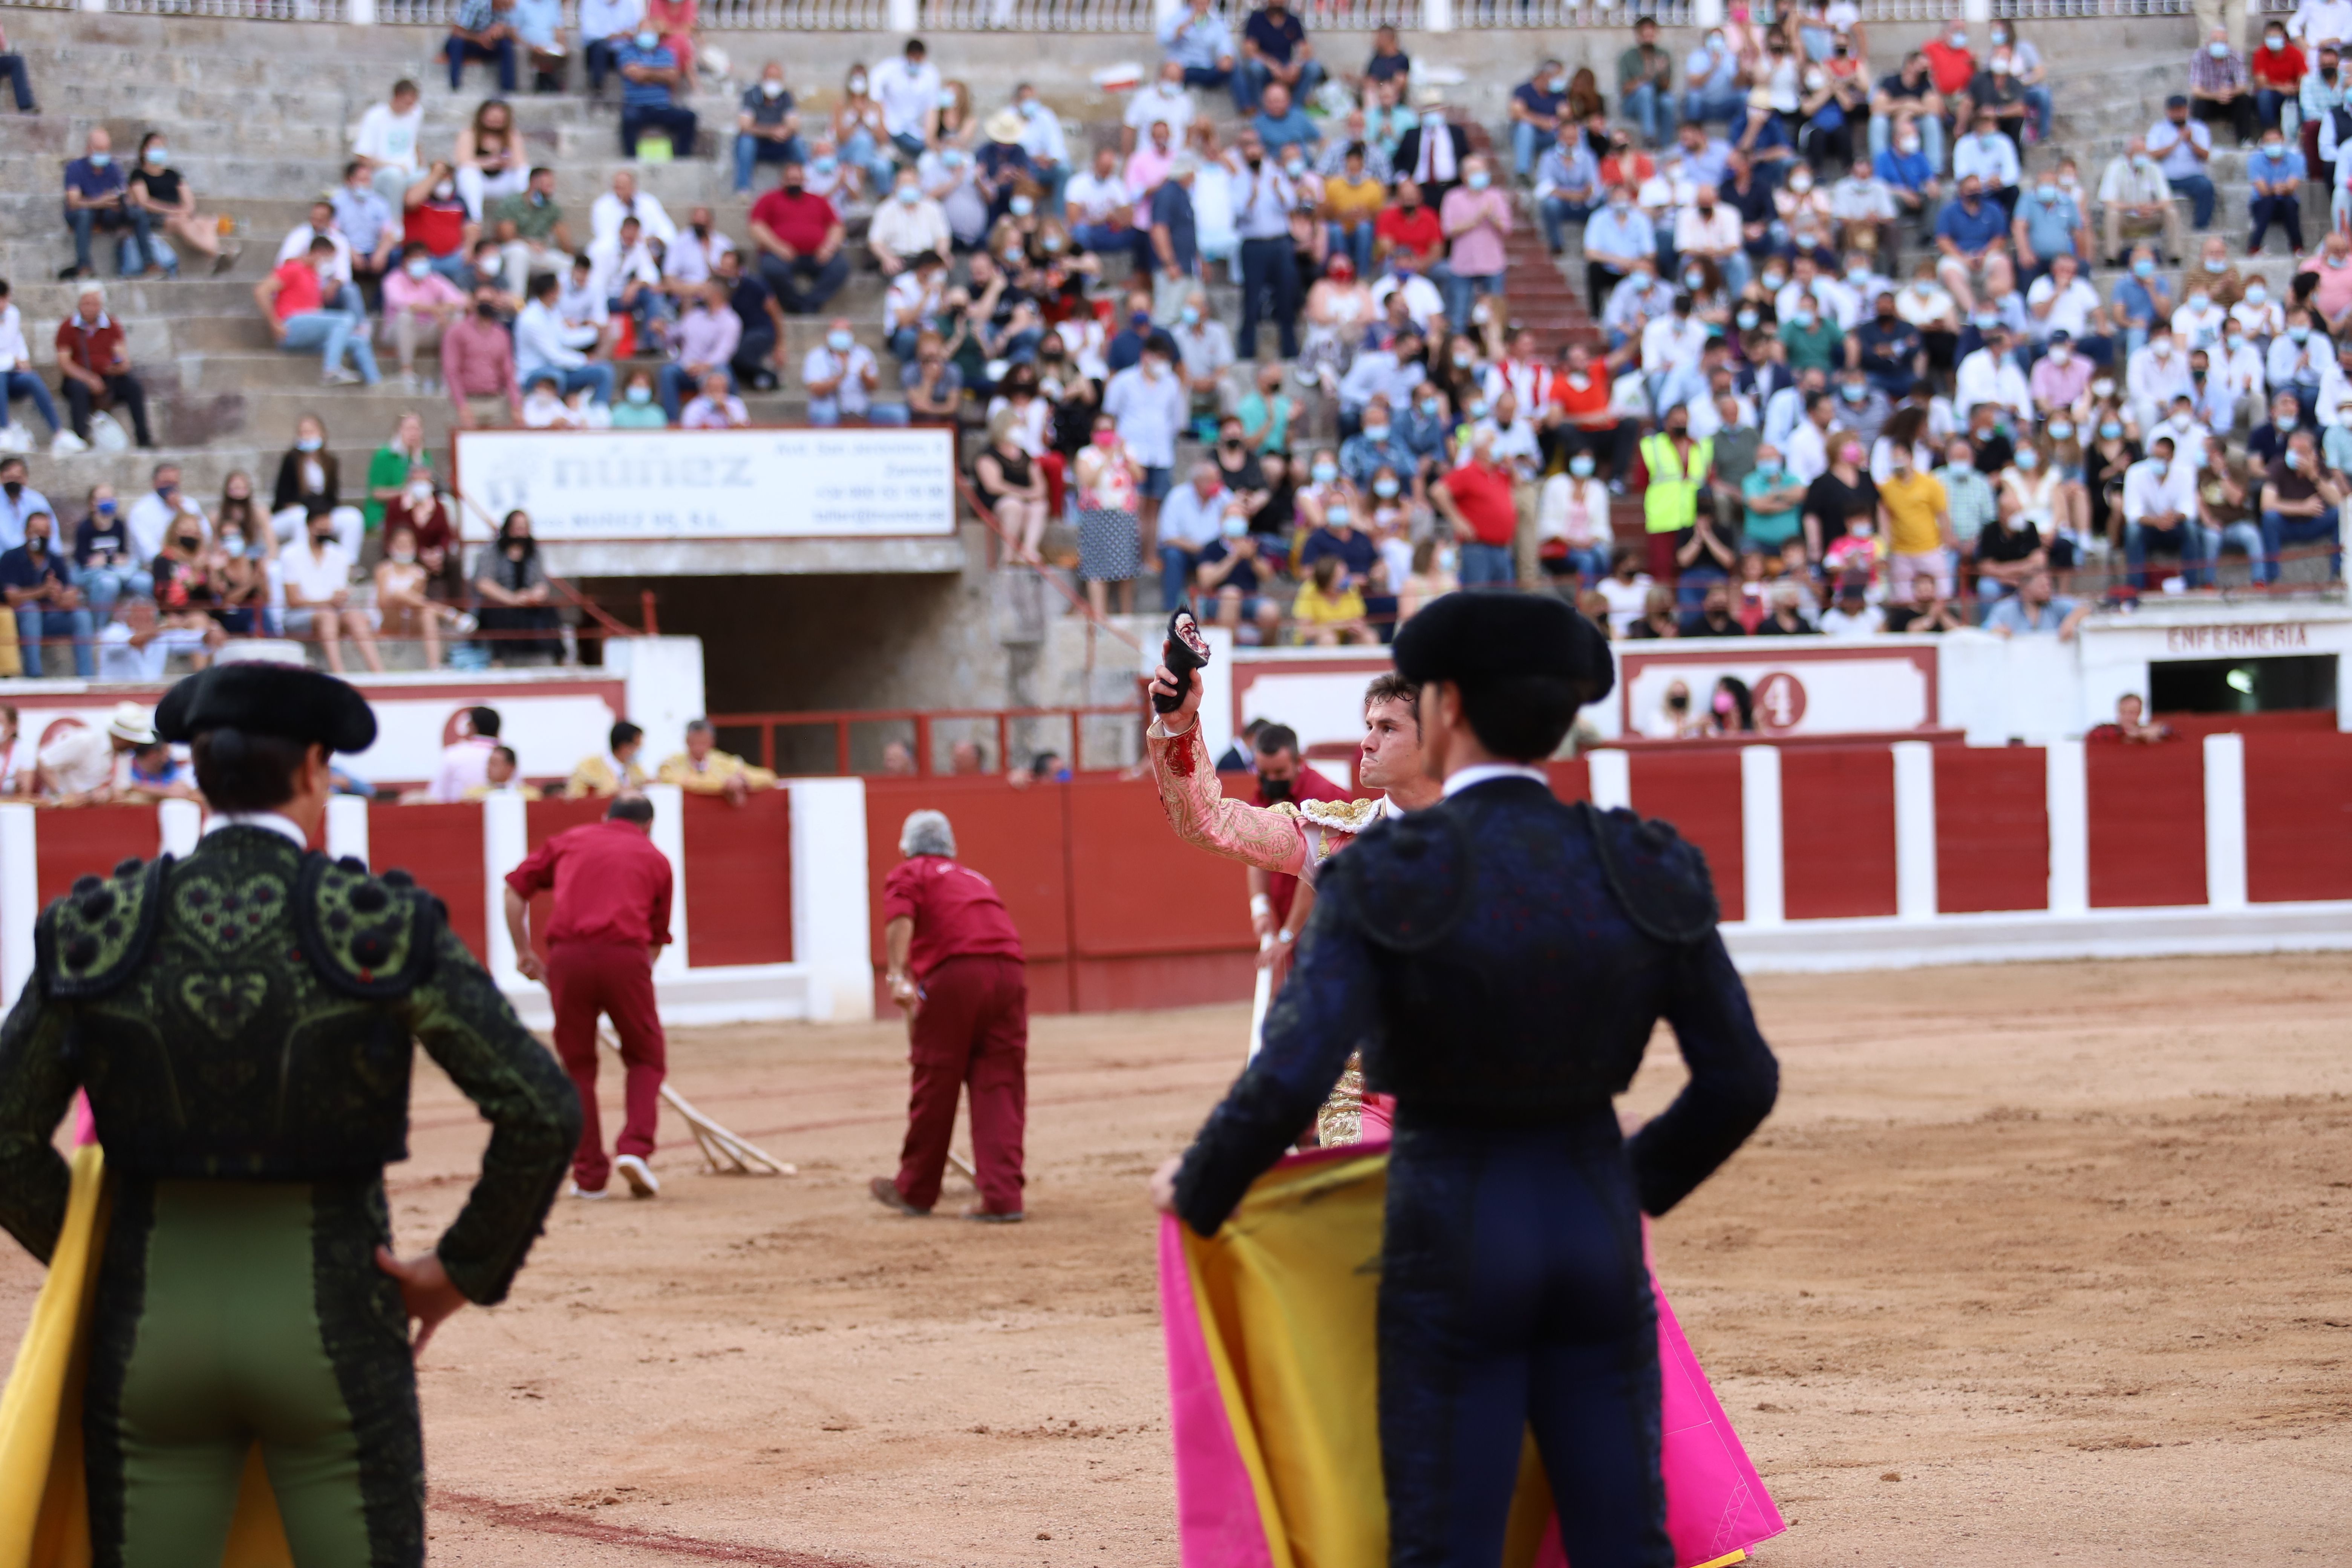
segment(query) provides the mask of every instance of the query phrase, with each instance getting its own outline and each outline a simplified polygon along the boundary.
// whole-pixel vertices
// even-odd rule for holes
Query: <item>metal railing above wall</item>
[[[1693,26],[1695,7],[1691,0],[1640,0],[1636,5],[1579,5],[1573,0],[1455,0],[1454,17],[1455,26],[1461,30],[1627,28],[1638,18],[1654,18],[1664,26],[1678,27]]]
[[[2028,20],[2106,19],[2195,14],[2194,0],[1992,0],[1991,12],[1996,18]]]

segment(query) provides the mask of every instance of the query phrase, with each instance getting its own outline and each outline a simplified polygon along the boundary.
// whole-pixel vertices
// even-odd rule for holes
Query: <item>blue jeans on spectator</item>
[[[1515,173],[1522,181],[1528,177],[1537,160],[1557,142],[1555,132],[1540,131],[1525,121],[1512,122],[1511,131]]]
[[[79,589],[95,620],[108,619],[118,600],[127,593],[135,596],[152,596],[152,577],[149,573],[131,567],[93,565],[75,571],[75,585]]]
[[[1610,574],[1610,547],[1603,543],[1585,547],[1569,546],[1563,558],[1568,567],[1578,574],[1583,586],[1591,586]]]
[[[2135,523],[2126,524],[2126,563],[2135,586],[2145,593],[2149,585],[2145,560],[2151,547],[2178,552],[2187,585],[2193,588],[2209,584],[2210,562],[2218,548],[2218,538],[2208,539],[2208,531],[2192,521],[2187,520],[2170,529],[2159,530]]]
[[[676,426],[681,417],[683,401],[699,391],[699,381],[675,361],[661,366],[657,383],[657,398],[671,425]],[[730,367],[728,373],[730,392],[740,391],[737,379]]]
[[[602,95],[606,77],[617,71],[613,41],[608,38],[587,40],[584,50],[585,68],[591,94]]]
[[[1727,574],[1718,567],[1696,565],[1683,570],[1676,580],[1675,588],[1677,610],[1684,613],[1696,612],[1703,607],[1706,594],[1708,587],[1727,582]]]
[[[1490,295],[1501,292],[1504,274],[1465,274],[1454,271],[1449,263],[1439,261],[1429,269],[1429,277],[1439,288],[1445,300],[1447,318],[1456,332],[1470,330],[1475,296],[1482,294]]]
[[[640,289],[633,303],[625,303],[621,297],[608,298],[608,313],[631,315],[635,323],[635,330],[640,353],[648,352],[648,345],[658,345],[663,330],[677,314],[674,298],[649,289]]]
[[[903,363],[909,363],[916,360],[920,329],[917,326],[902,326],[889,331],[887,334],[887,343],[894,357]]]
[[[1350,258],[1360,279],[1372,276],[1374,226],[1370,220],[1362,220],[1351,226],[1336,221],[1327,222],[1330,253],[1346,254]]]
[[[805,255],[788,260],[771,253],[759,258],[760,276],[787,315],[805,315],[818,311],[844,286],[851,272],[849,255],[838,250],[829,261],[819,263],[813,256]]]
[[[1229,87],[1234,73],[1231,68],[1213,67],[1186,67],[1183,73],[1183,81],[1186,88],[1212,90]]]
[[[26,63],[20,54],[0,52],[0,76],[5,76],[12,86],[16,106],[20,112],[36,112],[36,102],[30,85]]]
[[[2270,196],[2256,195],[2250,198],[2250,215],[2252,225],[2249,241],[2249,253],[2258,252],[2263,245],[2269,226],[2274,223],[2285,228],[2292,250],[2299,252],[2305,249],[2299,209],[2299,198],[2294,195]]]
[[[533,383],[543,380],[556,383],[560,395],[567,397],[583,386],[591,388],[595,403],[609,405],[614,397],[614,366],[608,362],[592,362],[576,367],[567,368],[541,365],[521,379],[526,392]]]
[[[2053,97],[2048,86],[2036,85],[2024,88],[2022,96],[2033,118],[2037,142],[2047,142],[2051,136],[2051,120],[2053,110]]]
[[[1556,255],[1564,249],[1564,227],[1571,221],[1580,223],[1591,216],[1596,205],[1590,201],[1577,201],[1558,195],[1544,197],[1537,205],[1548,249]]]
[[[1624,96],[1624,110],[1640,130],[1645,144],[1652,147],[1660,145],[1674,116],[1674,101],[1671,94],[1661,94],[1654,83],[1645,81],[1628,90]]]
[[[620,146],[624,157],[635,158],[639,137],[647,130],[660,130],[669,138],[677,157],[689,157],[694,151],[698,123],[695,111],[674,103],[663,105],[644,105],[622,110],[619,128]]]
[[[128,228],[131,237],[126,265],[120,268],[123,276],[131,276],[156,261],[149,247],[152,227],[151,216],[143,209],[134,207],[127,209],[79,208],[66,211],[66,221],[74,237],[77,267],[83,271],[95,274],[92,247],[93,235],[101,231],[110,233]]]
[[[908,406],[902,403],[873,403],[861,415],[845,413],[835,397],[811,398],[807,417],[812,426],[831,426],[838,425],[843,418],[861,419],[868,426],[898,427],[909,425],[911,416]]]
[[[1196,553],[1181,546],[1163,542],[1157,547],[1161,574],[1160,609],[1169,611],[1189,603],[1195,574]]]
[[[1706,122],[1711,121],[1733,121],[1744,114],[1748,98],[1742,90],[1685,90],[1682,95],[1682,119],[1686,122]]]
[[[2282,123],[2282,109],[2292,95],[2268,89],[2257,89],[2255,94],[2258,125],[2264,130],[2280,128]]]
[[[447,61],[452,91],[461,89],[463,65],[469,60],[495,61],[498,83],[501,92],[510,94],[515,90],[517,83],[517,58],[514,39],[505,37],[493,46],[482,46],[452,35],[446,41],[444,51]]]
[[[1459,544],[1460,582],[1464,588],[1490,587],[1508,588],[1514,585],[1516,577],[1510,546],[1466,541]]]
[[[780,164],[788,162],[806,163],[806,155],[801,138],[796,135],[783,142],[757,137],[739,131],[735,136],[733,159],[735,193],[749,193],[752,188],[755,164],[762,163]]]
[[[1082,248],[1100,256],[1128,254],[1138,267],[1150,267],[1152,255],[1149,233],[1132,226],[1116,226],[1109,225],[1081,224],[1072,226],[1072,237]]]
[[[15,611],[23,671],[27,678],[40,678],[44,673],[42,639],[72,639],[72,661],[75,674],[83,679],[94,676],[93,620],[89,609],[36,609],[26,605]],[[51,668],[50,674],[62,675],[63,671]]]
[[[896,162],[881,150],[870,131],[861,125],[839,150],[841,160],[866,171],[870,189],[881,192],[889,190],[895,177]]]
[[[2331,506],[2315,517],[2291,516],[2276,511],[2263,511],[2261,521],[2262,560],[2254,574],[2259,582],[2276,582],[2279,573],[2279,557],[2284,545],[2326,541],[2336,546],[2329,557],[2330,580],[2341,576],[2342,558],[2339,511]]]
[[[927,150],[927,146],[922,138],[910,132],[891,133],[890,140],[894,146],[911,163],[919,160]]]
[[[36,374],[30,372],[9,369],[0,374],[0,428],[5,428],[10,421],[7,403],[18,397],[29,397],[48,425],[53,437],[60,427],[55,405],[46,384]]]
[[[1237,110],[1244,116],[1254,114],[1259,107],[1265,88],[1274,79],[1267,66],[1256,60],[1239,60],[1232,73],[1230,87]],[[1311,94],[1327,75],[1319,61],[1309,60],[1305,63],[1297,79],[1289,89],[1293,104],[1303,109]]]
[[[2216,199],[2215,188],[2210,178],[2202,174],[2170,176],[2170,183],[2175,195],[2186,195],[2190,200],[2192,210],[2192,226],[2201,232],[2210,227]]]
[[[321,352],[322,368],[331,371],[341,367],[348,353],[363,383],[373,386],[382,380],[369,342],[367,318],[340,310],[324,310],[290,316],[282,324],[286,332],[279,345],[284,352],[296,353],[318,347]]]

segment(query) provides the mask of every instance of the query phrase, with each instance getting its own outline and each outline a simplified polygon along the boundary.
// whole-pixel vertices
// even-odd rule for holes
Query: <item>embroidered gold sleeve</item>
[[[1308,838],[1297,810],[1287,805],[1265,809],[1224,797],[1196,724],[1181,736],[1169,737],[1157,719],[1147,732],[1147,748],[1164,812],[1179,837],[1223,857],[1276,872],[1300,875],[1308,864]]]

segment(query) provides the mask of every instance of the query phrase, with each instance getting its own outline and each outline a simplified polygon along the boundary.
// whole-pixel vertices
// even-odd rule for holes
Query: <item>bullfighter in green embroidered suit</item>
[[[408,1568],[424,1561],[424,1469],[413,1351],[457,1307],[503,1299],[542,1224],[579,1136],[580,1112],[571,1084],[446,925],[439,901],[396,871],[381,878],[305,847],[327,802],[329,756],[371,744],[376,722],[356,690],[329,677],[286,666],[238,662],[207,670],[172,688],[156,715],[163,738],[191,743],[198,782],[215,813],[194,853],[83,878],[39,918],[36,973],[0,1029],[0,1224],[46,1262],[64,1220],[69,1173],[52,1140],[77,1089],[86,1090],[109,1171],[112,1212],[100,1263],[81,1413],[96,1568],[219,1564],[247,1456],[257,1443],[298,1568]],[[382,1168],[404,1157],[412,1043],[419,1040],[492,1125],[479,1181],[433,1252],[405,1261],[393,1255]]]

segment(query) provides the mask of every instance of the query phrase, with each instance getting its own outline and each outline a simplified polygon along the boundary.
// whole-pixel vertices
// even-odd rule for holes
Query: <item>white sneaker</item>
[[[613,1168],[627,1184],[634,1198],[648,1198],[659,1194],[659,1184],[642,1157],[631,1153],[616,1157]]]
[[[79,454],[89,451],[89,445],[84,439],[70,430],[60,430],[54,437],[49,449],[52,457],[62,457]]]
[[[569,1184],[567,1187],[567,1196],[584,1201],[602,1201],[610,1196],[609,1190],[602,1188],[593,1190],[582,1189],[575,1181]]]
[[[23,425],[12,423],[0,429],[0,453],[22,454],[30,452],[34,444],[30,430]]]
[[[320,379],[322,385],[348,385],[360,384],[363,378],[354,371],[340,366],[327,367],[322,373]]]

